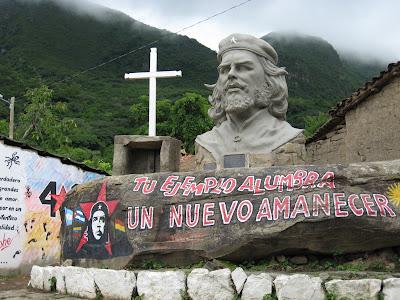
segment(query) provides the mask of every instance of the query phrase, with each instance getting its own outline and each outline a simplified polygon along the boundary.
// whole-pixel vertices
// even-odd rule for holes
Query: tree
[[[140,96],[137,103],[132,104],[130,108],[131,116],[131,123],[133,127],[133,133],[135,134],[142,135],[147,134],[148,130],[148,118],[149,112],[148,108],[149,104],[148,96]]]
[[[208,101],[201,95],[194,93],[185,93],[183,97],[175,102],[173,110],[173,136],[181,140],[183,143],[185,150],[190,153],[194,153],[194,143],[196,136],[205,132],[211,129],[213,125],[212,121],[208,116],[207,112],[209,107]]]
[[[161,135],[172,136],[182,141],[186,151],[190,153],[194,153],[194,141],[197,135],[201,134],[211,129],[213,124],[207,113],[209,106],[208,102],[204,97],[199,94],[191,92],[187,92],[183,96],[174,103],[166,99],[157,100],[157,121],[156,125],[157,129],[157,135]],[[133,131],[136,134],[148,134],[148,96],[141,96],[137,102],[130,106],[131,118],[131,123],[134,128]]]
[[[71,119],[64,117],[64,116],[67,111],[67,103],[59,102],[53,104],[51,100],[53,93],[53,91],[43,84],[40,88],[29,89],[24,96],[32,101],[26,106],[24,113],[19,117],[19,130],[17,130],[22,141],[39,146],[44,149],[54,151],[69,142],[68,135],[69,130],[76,126],[75,122]]]
[[[320,113],[316,116],[308,116],[304,117],[305,125],[304,133],[306,137],[310,137],[311,136],[315,133],[317,129],[327,122],[329,119],[329,115],[326,113]]]
[[[0,135],[8,136],[9,132],[9,123],[5,120],[0,120]]]
[[[140,96],[138,102],[131,105],[130,110],[132,116],[131,119],[135,134],[144,135],[148,134],[148,129],[149,103],[148,96]],[[162,136],[168,136],[172,134],[172,127],[171,116],[173,112],[173,104],[170,100],[166,99],[157,100],[156,107],[156,129],[157,135]]]

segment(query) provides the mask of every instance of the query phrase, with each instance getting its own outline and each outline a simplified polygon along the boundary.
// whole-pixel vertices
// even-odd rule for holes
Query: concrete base
[[[120,135],[114,137],[114,147],[113,168],[112,175],[142,174],[143,173],[170,172],[175,172],[179,171],[181,141],[171,137],[165,136],[158,136],[154,137],[135,135]]]

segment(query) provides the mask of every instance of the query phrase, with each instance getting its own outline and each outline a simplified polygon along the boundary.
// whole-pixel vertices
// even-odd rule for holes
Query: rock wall
[[[379,93],[371,96],[351,110],[346,113],[346,125],[347,129],[346,144],[347,162],[376,161],[400,159],[400,78],[396,78],[382,89]]]
[[[181,299],[206,300],[232,299],[253,300],[273,299],[284,300],[294,299],[299,300],[352,299],[376,300],[384,298],[386,300],[397,300],[400,292],[400,278],[383,275],[384,279],[368,278],[348,280],[337,278],[333,279],[327,274],[315,275],[299,274],[255,273],[244,272],[243,268],[237,268],[232,272],[228,269],[222,269],[211,271],[206,269],[154,271],[140,271],[136,272],[123,270],[118,271],[102,269],[89,269],[74,267],[41,267],[33,266],[31,274],[30,286],[37,289],[92,299],[98,299],[102,297],[109,299],[132,299],[138,296],[144,300],[177,300]]]
[[[343,123],[335,127],[322,138],[306,145],[307,155],[307,163],[320,165],[325,164],[391,160],[400,158],[400,124],[399,120],[400,116],[400,78],[396,78],[392,82],[388,84],[378,93],[371,96],[346,113]]]
[[[307,163],[312,164],[316,164],[320,165],[324,164],[341,163],[347,163],[346,150],[346,145],[345,141],[346,137],[346,126],[343,124],[335,127],[332,131],[327,134],[325,139],[321,139],[306,145],[307,157]]]

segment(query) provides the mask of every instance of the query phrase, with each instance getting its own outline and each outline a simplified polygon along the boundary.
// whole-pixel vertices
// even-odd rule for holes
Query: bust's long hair
[[[255,105],[260,108],[267,108],[271,115],[281,120],[285,120],[288,106],[288,90],[285,77],[288,74],[284,68],[278,67],[263,57],[257,56],[264,70],[265,78],[265,84],[262,89],[258,90],[255,96]],[[223,87],[218,79],[216,83],[212,85],[205,85],[208,89],[212,90],[212,94],[208,99],[212,107],[208,111],[209,116],[212,118],[217,126],[226,120],[226,112],[222,102],[223,92]]]

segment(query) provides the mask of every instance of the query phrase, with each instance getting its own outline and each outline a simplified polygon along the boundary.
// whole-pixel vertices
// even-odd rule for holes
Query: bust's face
[[[257,89],[261,89],[265,81],[264,72],[263,68],[256,54],[245,50],[231,50],[224,54],[221,62],[218,67],[219,75],[219,82],[223,88],[222,103],[227,113],[238,113],[256,111],[254,101]]]
[[[104,233],[105,223],[105,214],[104,212],[99,210],[94,213],[92,217],[92,229],[93,237],[97,240],[101,239]]]

